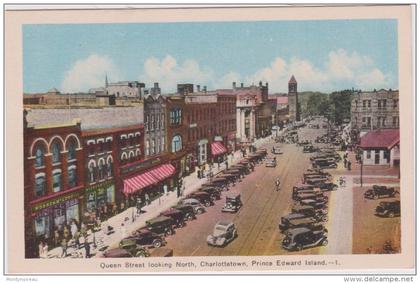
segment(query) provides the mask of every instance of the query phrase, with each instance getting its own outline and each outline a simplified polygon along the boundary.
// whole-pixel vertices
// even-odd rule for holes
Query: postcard
[[[414,108],[413,5],[387,5],[211,7],[145,7],[118,9],[112,6],[76,9],[67,8],[47,9],[41,5],[28,9],[5,8],[5,140],[6,150],[5,177],[5,246],[6,274],[87,274],[206,273],[331,274],[350,273],[413,274],[415,266]]]

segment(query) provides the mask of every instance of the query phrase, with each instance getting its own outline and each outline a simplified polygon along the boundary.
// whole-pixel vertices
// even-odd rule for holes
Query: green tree
[[[340,91],[331,93],[329,99],[331,104],[333,108],[332,115],[332,120],[336,123],[340,124],[343,123],[344,119],[350,119],[351,113],[351,108],[352,90],[342,90],[344,91]]]

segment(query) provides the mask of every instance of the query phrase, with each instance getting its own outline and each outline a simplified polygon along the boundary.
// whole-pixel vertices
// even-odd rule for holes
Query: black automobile
[[[313,219],[313,221],[320,222],[326,222],[321,220],[326,219],[326,216],[320,216],[320,215],[316,217],[308,216],[304,214],[300,213],[291,213],[287,215],[282,217],[281,218],[279,225],[279,229],[282,231],[289,229],[291,224],[291,221],[301,219]]]
[[[120,241],[119,246],[120,248],[125,249],[129,248],[135,245],[142,247],[147,247],[147,248],[151,247],[158,248],[167,244],[164,238],[157,234],[146,229],[138,229],[134,234],[134,235],[123,239]]]
[[[185,223],[184,214],[182,211],[175,209],[172,208],[162,212],[161,213],[160,215],[172,218],[174,226],[177,228],[181,228],[185,226]]]
[[[150,255],[148,251],[145,248],[134,245],[130,246],[126,246],[125,248],[115,248],[108,250],[104,252],[100,255],[97,256],[99,257],[112,258],[119,258],[140,257],[149,257]]]
[[[241,208],[243,204],[242,203],[240,194],[231,194],[226,196],[226,200],[225,204],[222,209],[222,212],[236,212]]]
[[[337,190],[338,186],[337,184],[330,182],[325,182],[317,184],[318,188],[322,191],[330,191]]]
[[[308,228],[314,231],[323,231],[328,232],[323,223],[318,221],[315,218],[309,217],[306,218],[286,220],[285,219],[285,224],[281,226],[279,224],[279,228],[282,233],[284,233],[290,229],[300,228],[303,227]]]
[[[320,169],[337,168],[337,163],[332,159],[320,158],[322,159],[315,159],[312,163],[312,167],[315,168]]]
[[[387,202],[380,202],[378,206],[376,207],[375,212],[375,213],[377,216],[388,217],[392,218],[396,216],[400,216],[400,201],[391,201]]]
[[[304,199],[299,202],[300,205],[306,206],[310,206],[314,208],[316,210],[326,210],[328,207],[328,205],[326,201],[318,201],[311,199]]]
[[[151,231],[160,235],[171,235],[175,233],[174,229],[173,228],[174,222],[172,218],[164,216],[159,216],[147,221],[146,220],[147,229]]]
[[[372,188],[373,189],[369,189],[364,193],[364,197],[367,198],[372,199],[376,199],[380,198],[389,197],[387,198],[393,197],[397,194],[399,194],[399,192],[392,187],[390,187],[374,185]]]
[[[191,205],[187,205],[179,204],[174,206],[171,208],[178,210],[182,212],[184,216],[184,220],[186,220],[190,221],[196,219],[195,212],[194,213],[194,209]]]
[[[199,201],[201,203],[206,207],[208,207],[212,205],[214,205],[214,203],[209,193],[203,192],[195,192],[190,194],[186,197],[189,199],[195,199]]]
[[[299,251],[305,248],[309,248],[321,245],[325,246],[328,244],[327,233],[324,231],[314,231],[310,229],[305,227],[293,229],[288,230],[286,236],[283,240],[282,245],[284,249],[291,251]]]
[[[292,213],[296,213],[305,215],[309,217],[313,217],[317,219],[319,219],[324,222],[327,221],[327,215],[328,211],[325,209],[317,209],[310,205],[303,205],[297,204],[299,205],[294,205],[292,208]]]
[[[318,187],[322,184],[328,181],[328,178],[326,177],[314,177],[312,178],[308,178],[304,179],[304,182],[307,184],[313,185]]]
[[[311,199],[319,201],[328,201],[328,197],[326,196],[321,192],[317,192],[315,191],[316,192],[305,193],[299,192],[295,194],[293,194],[292,199],[296,201],[300,201],[306,199]]]
[[[312,145],[305,145],[303,148],[303,152],[305,153],[309,153],[316,152],[318,149]]]
[[[198,190],[201,192],[204,192],[209,194],[213,202],[216,200],[220,200],[221,198],[221,191],[215,187],[202,187]]]

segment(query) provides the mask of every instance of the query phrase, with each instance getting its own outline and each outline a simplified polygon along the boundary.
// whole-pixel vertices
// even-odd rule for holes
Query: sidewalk
[[[148,205],[143,207],[141,215],[136,214],[137,209],[134,207],[129,208],[123,212],[110,218],[102,223],[102,229],[98,232],[89,234],[87,238],[88,242],[91,243],[91,254],[94,255],[101,249],[108,247],[113,248],[118,246],[119,241],[123,238],[128,236],[133,232],[146,225],[145,222],[157,216],[163,211],[177,204],[181,198],[177,198],[176,191],[172,191],[153,201]],[[198,179],[197,170],[184,178],[185,191],[183,192],[184,196],[189,194],[199,189],[201,185],[209,180],[206,178]],[[85,253],[84,248],[78,250],[73,247],[69,247],[67,250],[68,258],[72,258],[71,254],[75,255],[72,257],[84,257]],[[238,149],[233,155],[229,155],[228,158],[229,167],[235,164],[242,159],[242,154]],[[48,258],[54,258],[61,257],[62,251],[61,246],[48,251]],[[215,175],[226,169],[225,163],[221,163],[220,168],[216,165],[212,169],[213,175]],[[254,144],[257,148],[260,147],[269,141],[272,137],[267,137],[254,142]],[[114,227],[114,232],[108,236],[103,232],[108,225]],[[94,236],[97,247],[93,248]],[[124,223],[125,233],[121,228]]]

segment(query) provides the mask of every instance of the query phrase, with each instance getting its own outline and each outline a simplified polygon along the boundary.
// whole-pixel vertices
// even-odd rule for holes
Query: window
[[[159,153],[161,149],[160,140],[161,139],[157,138],[157,142],[156,153]]]
[[[165,139],[166,138],[162,137],[161,142],[161,150],[162,152],[165,151]]]
[[[182,113],[181,109],[177,108],[175,108],[170,111],[170,121],[172,125],[180,125],[182,120]]]
[[[158,114],[156,114],[156,127],[158,131],[160,127],[161,126],[160,121],[160,115]]]
[[[363,100],[363,108],[366,108],[366,100]]]
[[[367,107],[370,108],[371,106],[371,100],[367,100]]]
[[[156,150],[155,145],[156,147],[155,142],[155,141],[156,140],[152,139],[150,154],[153,154],[151,155],[155,154]]]
[[[111,159],[108,159],[107,168],[107,176],[110,177],[113,175],[113,164]]]
[[[104,144],[103,142],[99,142],[99,152],[102,153],[104,152],[104,147],[105,149]]]
[[[69,188],[75,187],[77,182],[76,177],[76,167],[69,167],[68,172],[68,184]]]
[[[72,160],[76,159],[76,145],[74,141],[71,141],[69,145],[68,152],[68,160]]]
[[[94,144],[90,144],[89,147],[89,155],[94,155],[95,153],[95,145]]]
[[[150,153],[150,144],[149,140],[146,140],[146,143],[145,154],[147,157]]]
[[[384,127],[386,124],[386,117],[382,117],[382,126]]]
[[[376,101],[378,102],[378,108],[381,108],[382,104],[381,106],[381,100]]]
[[[161,114],[161,129],[163,130],[165,126],[165,115],[163,114]]]
[[[100,160],[98,166],[99,179],[101,180],[105,178],[105,168],[104,164],[105,165],[103,160]]]
[[[398,99],[394,99],[393,102],[393,106],[394,108],[398,107],[398,104],[399,100]]]
[[[61,178],[61,171],[56,171],[58,172],[53,173],[53,192],[58,192],[60,191],[62,187]]]
[[[146,115],[145,120],[145,122],[146,132],[150,131],[149,130],[149,115]]]
[[[46,188],[45,175],[41,175],[41,176],[36,177],[35,182],[35,197],[40,197],[45,195],[46,193]]]
[[[36,149],[35,156],[35,166],[38,167],[44,166],[44,147],[40,146],[39,145]]]
[[[96,166],[92,163],[91,163],[88,168],[88,170],[89,182],[91,183],[95,182],[95,172]]]
[[[57,142],[54,142],[52,146],[52,162],[55,163],[59,163],[60,161],[60,148]]]
[[[155,127],[155,116],[153,113],[151,116],[151,125],[150,130],[152,130],[153,131]]]
[[[177,152],[181,150],[182,148],[182,139],[180,135],[177,135],[172,138],[172,152]]]
[[[395,127],[399,127],[399,117],[395,116],[397,117],[393,117],[393,126]]]
[[[368,150],[366,152],[366,158],[369,159],[371,158],[371,152],[372,151]]]
[[[382,103],[382,107],[385,108],[386,108],[387,101],[385,98]]]

